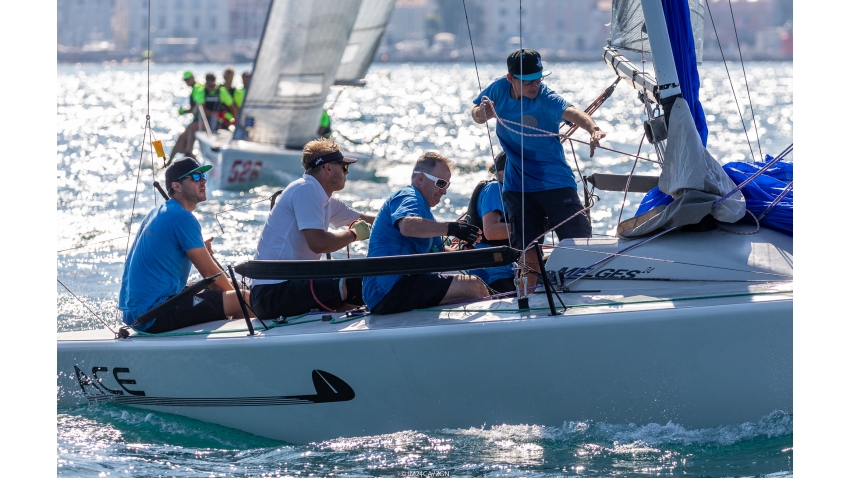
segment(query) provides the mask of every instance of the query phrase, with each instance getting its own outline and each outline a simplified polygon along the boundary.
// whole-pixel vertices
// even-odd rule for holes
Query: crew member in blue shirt
[[[566,161],[563,147],[557,136],[527,136],[541,134],[540,131],[524,128],[525,136],[513,132],[500,122],[496,126],[496,134],[507,157],[504,184],[504,199],[511,231],[511,241],[514,247],[525,247],[546,231],[544,225],[547,220],[552,227],[580,212],[584,207],[577,194],[575,176]],[[576,124],[590,133],[590,157],[605,135],[590,116],[577,108],[542,83],[542,78],[552,73],[543,69],[542,60],[538,52],[529,48],[512,52],[507,59],[508,73],[485,88],[473,102],[472,119],[481,125],[496,115],[500,118],[557,134],[561,120]],[[588,238],[592,235],[589,219],[583,212],[555,229],[558,238]],[[528,265],[540,272],[536,251],[532,250],[527,256]],[[528,278],[528,286],[536,285],[536,276],[532,275]],[[523,127],[508,123],[510,129],[521,132]]]
[[[480,224],[483,233],[481,242],[476,244],[476,248],[482,248],[509,245],[509,227],[505,221],[504,207],[502,197],[502,186],[506,161],[506,156],[504,152],[500,152],[494,159],[494,163],[491,167],[491,172],[495,173],[497,179],[483,185],[477,195],[473,194],[467,213],[470,223],[477,226]],[[471,270],[467,273],[479,276],[490,288],[499,293],[511,292],[516,289],[514,282],[514,270],[512,264],[498,267]]]
[[[137,322],[138,317],[180,292],[185,287],[192,265],[205,278],[221,272],[211,256],[211,239],[203,240],[199,223],[192,213],[198,204],[206,200],[206,172],[213,167],[209,165],[200,166],[193,158],[184,158],[174,162],[166,169],[165,182],[170,199],[149,213],[142,222],[126,259],[119,296],[119,309],[123,312],[123,322],[138,331],[161,333],[212,321],[244,317],[232,284],[224,273],[207,289],[186,298],[172,309],[143,324]],[[243,291],[245,301],[250,300],[249,292]]]
[[[426,152],[415,163],[410,185],[390,195],[379,211],[372,229],[367,257],[380,257],[445,251],[441,235],[453,236],[469,244],[475,244],[480,238],[480,229],[465,223],[436,221],[431,211],[446,193],[451,181],[451,160],[435,152]],[[373,314],[390,314],[488,296],[486,285],[477,277],[470,275],[454,275],[439,273],[367,277],[363,281],[363,297]]]

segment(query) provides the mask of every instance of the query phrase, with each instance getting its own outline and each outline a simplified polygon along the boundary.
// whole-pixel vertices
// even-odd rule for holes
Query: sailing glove
[[[371,231],[371,225],[361,219],[356,221],[350,225],[349,229],[354,231],[356,234],[356,240],[359,241],[364,240],[370,237]]]
[[[467,223],[451,222],[448,225],[448,235],[455,237],[462,241],[466,242],[469,244],[474,244],[480,240],[481,232],[477,227]]]

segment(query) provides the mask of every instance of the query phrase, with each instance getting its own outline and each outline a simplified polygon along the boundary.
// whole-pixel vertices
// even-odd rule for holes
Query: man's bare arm
[[[206,247],[188,249],[186,253],[192,263],[202,277],[207,278],[216,274],[222,272],[214,262]],[[213,290],[234,290],[228,276],[225,272],[209,288]]]
[[[405,217],[398,221],[399,230],[404,236],[418,238],[429,238],[439,236],[444,236],[448,234],[448,224],[434,221],[418,217]]]
[[[484,237],[488,240],[501,240],[508,239],[509,230],[507,224],[500,221],[500,211],[490,211],[482,217],[482,228]]]
[[[594,156],[595,148],[599,145],[599,141],[606,136],[596,124],[590,115],[572,106],[570,106],[562,112],[562,119],[570,122],[589,132],[591,136],[590,141],[590,156]]]
[[[344,230],[332,232],[316,229],[305,229],[303,230],[308,247],[315,253],[327,253],[334,252],[350,244],[356,240],[356,235],[348,230]]]

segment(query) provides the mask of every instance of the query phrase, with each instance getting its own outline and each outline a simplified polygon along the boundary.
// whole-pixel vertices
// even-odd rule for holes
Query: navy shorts
[[[335,310],[339,310],[343,304],[340,294],[339,285],[340,279],[313,279],[311,288],[311,280],[293,280],[272,284],[253,285],[251,289],[251,306],[257,317],[263,320],[271,320],[281,317],[291,317],[307,313],[312,310],[327,311],[326,307]],[[361,294],[362,278],[347,278],[345,283],[348,294],[345,302],[355,305],[363,305]]]
[[[187,297],[170,311],[156,318],[151,326],[142,331],[148,333],[162,333],[207,322],[223,320],[227,319],[224,313],[223,304],[224,291],[205,289],[196,294]]]
[[[400,279],[387,294],[370,312],[374,314],[391,314],[436,306],[440,304],[448,291],[454,276],[440,273],[426,273],[428,274],[404,275]]]
[[[504,191],[503,196],[511,229],[511,245],[516,248],[524,248],[536,238],[545,232],[547,228],[558,224],[582,210],[584,206],[578,196],[576,189],[572,188],[560,188],[549,190],[526,192],[523,211],[522,193],[514,191]],[[591,238],[591,227],[589,219],[585,213],[581,213],[554,230],[560,240],[567,238]],[[523,238],[523,221],[525,229]]]

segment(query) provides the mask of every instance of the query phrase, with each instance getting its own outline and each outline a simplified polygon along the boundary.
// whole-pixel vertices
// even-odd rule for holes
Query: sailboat
[[[391,0],[321,0],[302,2],[276,0],[271,3],[244,103],[236,122],[235,131],[205,129],[196,134],[203,162],[214,165],[209,178],[211,189],[244,190],[263,184],[284,184],[303,173],[300,160],[303,145],[315,138],[326,99],[332,85],[361,86],[395,3]],[[365,155],[351,154],[361,159]]]
[[[654,186],[673,187],[674,201],[623,223],[618,237],[562,240],[552,249],[543,271],[543,286],[524,303],[509,297],[390,315],[350,312],[290,318],[273,323],[222,321],[158,336],[135,334],[123,339],[106,330],[59,333],[57,352],[58,407],[84,403],[111,403],[181,415],[292,443],[395,432],[505,424],[561,425],[566,421],[596,420],[611,423],[675,423],[693,429],[755,421],[777,410],[793,413],[792,372],[793,240],[788,234],[729,221],[741,215],[744,203],[736,186],[720,181],[692,194],[694,178],[677,180],[682,169],[708,177],[717,171],[703,145],[689,106],[676,90],[680,85],[667,31],[683,27],[669,20],[660,0],[641,0],[637,22],[650,36],[656,76],[645,75],[634,83],[661,85],[649,89],[665,113],[666,142],[657,141],[669,165],[655,181],[618,182],[623,178],[593,178],[621,191]],[[235,267],[244,277],[285,279],[343,277],[472,269],[516,262],[520,251],[504,246],[463,252],[327,261],[249,261]],[[685,231],[703,223],[705,210],[721,226],[713,229]],[[614,2],[614,21],[625,2]],[[658,228],[648,233],[640,227],[654,222]],[[667,219],[691,224],[671,226]]]

